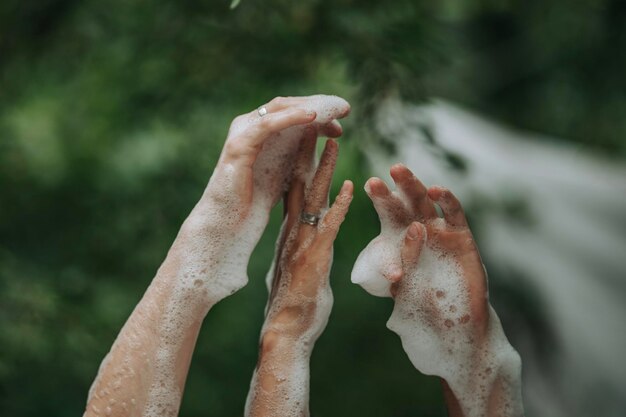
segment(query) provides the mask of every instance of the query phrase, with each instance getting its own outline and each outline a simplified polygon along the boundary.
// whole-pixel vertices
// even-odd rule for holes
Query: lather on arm
[[[441,187],[426,188],[405,166],[399,164],[391,167],[391,175],[398,190],[392,193],[381,179],[373,178],[367,182],[366,189],[380,218],[381,232],[360,255],[353,270],[352,279],[374,295],[394,297],[394,310],[386,326],[399,335],[404,349],[415,367],[423,373],[441,377],[446,401],[450,415],[454,417],[523,417],[521,390],[521,362],[518,354],[508,342],[497,315],[489,303],[486,273],[460,203],[450,191]],[[435,204],[441,208],[443,219],[438,216]]]
[[[350,204],[353,188],[351,181],[345,181],[332,207],[326,211],[328,204],[328,193],[337,155],[337,145],[333,140],[327,142],[314,178],[310,178],[315,142],[315,137],[309,134],[303,141],[294,176],[286,201],[286,214],[281,235],[278,240],[274,266],[268,276],[269,298],[265,321],[261,334],[259,357],[248,396],[245,415],[249,417],[292,417],[309,415],[309,363],[314,343],[324,330],[332,307],[333,299],[328,279],[332,262],[333,243]],[[325,213],[316,226],[299,221],[302,211],[312,214]]]
[[[201,324],[206,314],[214,304],[244,286],[247,282],[246,269],[250,255],[268,221],[269,212],[283,192],[291,171],[291,161],[298,148],[302,130],[306,124],[331,136],[341,135],[341,129],[334,119],[346,116],[350,107],[344,100],[334,97],[313,96],[301,98],[277,98],[266,105],[268,113],[262,117],[256,110],[236,118],[232,124],[219,161],[202,197],[183,224],[166,258],[146,292],[120,332],[109,353],[103,361],[89,393],[85,416],[173,416],[177,415],[192,354]]]

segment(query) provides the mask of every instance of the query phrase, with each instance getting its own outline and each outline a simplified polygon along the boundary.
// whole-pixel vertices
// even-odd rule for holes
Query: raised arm
[[[387,324],[388,328],[399,335],[404,349],[415,367],[423,373],[441,377],[446,401],[450,415],[456,417],[523,417],[521,390],[521,362],[518,354],[508,342],[496,313],[489,304],[486,273],[460,203],[450,191],[441,187],[426,188],[405,166],[395,165],[390,171],[398,190],[392,193],[381,179],[371,178],[366,185],[366,191],[372,200],[381,220],[381,234],[361,253],[353,270],[352,279],[374,295],[394,297],[394,310]],[[435,204],[442,210],[443,218],[438,217]]]
[[[246,417],[292,417],[309,415],[309,363],[314,343],[325,328],[332,307],[333,299],[328,279],[332,262],[332,248],[335,237],[348,209],[352,196],[353,187],[351,182],[345,181],[332,207],[328,211],[328,193],[337,155],[337,144],[333,141],[327,142],[314,178],[310,182],[310,174],[315,144],[314,132],[309,132],[302,145],[293,181],[286,199],[286,214],[281,235],[278,240],[275,263],[268,277],[269,298],[265,322],[262,328],[258,363],[254,373],[246,405]]]
[[[256,110],[234,119],[218,163],[202,197],[182,226],[166,258],[143,297],[127,321],[102,364],[89,393],[85,416],[173,416],[177,415],[191,358],[201,323],[211,306],[247,284],[246,267],[251,253],[267,223],[270,211],[282,194],[290,179],[291,166],[305,126],[332,136],[341,135],[341,129],[335,119],[345,116],[349,111],[349,105],[338,97],[314,96],[302,98],[278,98],[267,104],[262,112]]]

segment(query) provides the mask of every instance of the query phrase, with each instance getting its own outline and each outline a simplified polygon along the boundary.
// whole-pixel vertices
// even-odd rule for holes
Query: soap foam
[[[282,195],[290,181],[295,157],[305,128],[311,125],[317,129],[349,114],[350,106],[344,99],[334,96],[317,95],[309,98],[301,107],[316,112],[316,119],[308,125],[295,126],[274,134],[266,140],[253,168],[254,181],[250,210],[242,213],[242,207],[246,207],[246,202],[239,200],[233,189],[239,178],[233,166],[223,163],[218,165],[202,198],[183,225],[166,259],[148,291],[162,295],[161,299],[168,300],[165,305],[151,308],[163,311],[156,324],[159,340],[145,350],[155,350],[154,361],[146,360],[145,366],[152,370],[151,384],[143,413],[145,417],[168,416],[177,416],[183,387],[176,381],[176,366],[187,366],[180,363],[177,356],[190,326],[204,317],[211,305],[241,288],[247,283],[247,266],[249,258],[269,219],[269,212]],[[127,334],[141,332],[141,326],[147,324],[137,320],[133,322],[129,321],[118,338],[128,338]],[[258,120],[244,116],[235,129],[244,129]],[[99,380],[97,376],[92,387],[97,387]],[[112,350],[121,342],[115,341]],[[178,275],[172,283],[173,274]]]
[[[517,353],[511,346],[505,336],[499,320],[493,309],[489,306],[489,326],[485,342],[479,346],[477,340],[477,331],[472,322],[468,287],[454,253],[443,249],[426,239],[418,260],[418,266],[412,271],[407,271],[400,281],[396,292],[394,310],[386,326],[401,337],[403,347],[412,363],[422,373],[441,377],[447,381],[467,417],[483,417],[487,415],[490,400],[489,395],[496,383],[503,391],[498,397],[510,400],[503,403],[496,414],[504,417],[523,416],[521,397],[521,362]],[[353,269],[351,279],[371,294],[383,297],[391,297],[390,288],[391,282],[385,278],[396,267],[402,265],[401,253],[408,226],[382,218],[382,232],[361,252]],[[444,219],[436,219],[428,225],[435,229],[444,226]]]

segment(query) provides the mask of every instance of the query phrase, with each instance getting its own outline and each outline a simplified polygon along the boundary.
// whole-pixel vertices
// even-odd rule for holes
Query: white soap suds
[[[379,236],[372,240],[369,244],[359,255],[352,270],[351,279],[353,283],[358,284],[371,294],[380,297],[391,297],[390,287],[392,282],[387,279],[392,268],[401,264],[400,253],[398,249],[403,242],[404,238],[400,231],[387,230],[382,232]],[[375,269],[372,264],[372,256],[377,256]]]
[[[242,175],[227,163],[218,164],[203,197],[187,219],[149,291],[157,294],[156,298],[168,301],[164,305],[151,307],[162,311],[161,317],[154,324],[160,339],[143,349],[155,353],[152,361],[146,352],[145,364],[150,386],[142,416],[147,417],[176,416],[183,390],[176,378],[176,366],[181,366],[179,354],[189,327],[203,318],[210,306],[241,288],[247,283],[247,266],[249,258],[269,219],[269,212],[282,195],[291,179],[293,164],[304,129],[311,125],[321,131],[323,126],[347,115],[351,107],[344,99],[334,96],[319,95],[310,97],[299,107],[309,111],[315,111],[317,115],[312,123],[289,128],[270,136],[264,143],[261,151],[253,166],[253,185],[251,201],[241,201],[241,196],[234,191]],[[131,342],[129,334],[141,334],[142,319],[128,322],[123,332],[126,344]],[[257,123],[258,119],[246,116],[240,118],[231,130],[230,136]],[[98,386],[99,375],[92,386]],[[178,275],[175,280],[170,279],[172,274]],[[113,350],[120,341],[116,340]]]
[[[521,397],[521,363],[518,355],[508,342],[495,312],[489,307],[489,326],[486,336],[481,337],[471,320],[470,291],[454,252],[441,248],[427,238],[422,249],[415,269],[407,271],[399,282],[395,296],[394,310],[386,326],[401,337],[403,347],[414,366],[424,374],[440,376],[447,382],[459,401],[466,417],[485,417],[490,406],[490,395],[497,385],[497,396],[511,400],[503,402],[497,415],[505,417],[518,417],[523,415]],[[389,272],[402,265],[401,252],[408,225],[381,219],[382,232],[360,253],[352,272],[352,282],[359,284],[371,294],[384,297],[391,296],[390,289]],[[446,227],[443,219],[437,219],[428,223],[431,229]]]

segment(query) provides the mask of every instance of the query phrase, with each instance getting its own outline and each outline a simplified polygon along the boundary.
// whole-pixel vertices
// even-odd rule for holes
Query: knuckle
[[[263,132],[271,131],[273,125],[272,121],[274,120],[269,116],[260,119],[257,124],[258,128]]]
[[[311,263],[311,258],[309,254],[308,253],[304,253],[300,255],[296,261],[296,263],[297,267],[302,268],[307,268]]]
[[[225,156],[231,160],[236,160],[244,157],[248,157],[256,152],[256,148],[248,143],[244,138],[237,138],[237,139],[229,141],[224,145],[224,150]]]
[[[281,96],[277,96],[271,100],[269,104],[279,106],[284,104],[285,102],[285,97]]]
[[[224,149],[225,153],[232,157],[241,154],[243,149],[242,148],[241,144],[236,140],[231,140],[233,141],[229,141],[224,145]]]

